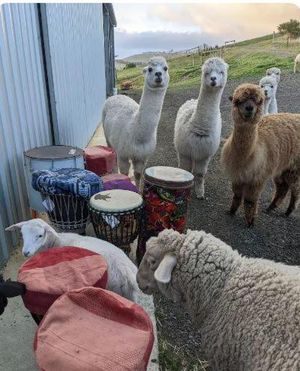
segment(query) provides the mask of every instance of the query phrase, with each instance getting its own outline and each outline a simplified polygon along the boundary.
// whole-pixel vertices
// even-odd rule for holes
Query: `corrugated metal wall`
[[[51,144],[51,139],[47,109],[47,104],[44,85],[44,73],[41,58],[37,9],[35,4],[7,4],[1,6],[0,19],[0,143],[1,152],[0,175],[0,263],[8,257],[8,247],[12,242],[10,234],[3,231],[5,227],[15,222],[29,217],[23,162],[23,152],[36,146]]]
[[[61,4],[42,4],[47,24],[48,58],[50,59],[52,74],[53,95],[51,101],[52,111],[54,111],[54,122],[55,140],[57,144],[74,145],[84,148],[91,138],[101,119],[102,106],[106,98],[105,67],[103,24],[102,4]]]

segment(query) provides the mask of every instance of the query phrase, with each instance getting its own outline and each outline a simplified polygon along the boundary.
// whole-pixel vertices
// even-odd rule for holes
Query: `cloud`
[[[213,35],[199,32],[172,32],[166,31],[131,33],[124,31],[115,31],[115,37],[116,53],[120,59],[131,55],[149,51],[168,51],[172,49],[176,51],[185,50],[205,43],[210,45],[214,45],[219,43],[221,38],[217,38]],[[222,42],[226,40],[222,38]]]

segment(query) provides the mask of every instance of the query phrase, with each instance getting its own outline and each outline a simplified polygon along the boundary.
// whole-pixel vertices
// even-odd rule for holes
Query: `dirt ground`
[[[223,173],[219,163],[220,153],[220,148],[210,165],[206,179],[206,200],[199,200],[193,195],[189,208],[188,217],[188,228],[195,229],[202,229],[221,239],[245,256],[266,258],[290,264],[300,264],[300,207],[291,218],[284,218],[283,213],[287,207],[286,203],[270,216],[263,212],[271,200],[272,186],[271,181],[263,192],[260,202],[260,210],[254,228],[247,228],[244,221],[242,210],[233,218],[225,214],[229,208],[232,196],[230,183]],[[157,295],[155,300],[159,322],[159,336],[173,347],[186,355],[189,360],[201,358],[201,334],[194,329],[186,313],[179,307]],[[199,86],[191,89],[171,90],[167,92],[158,131],[158,143],[156,152],[149,161],[148,166],[160,165],[177,166],[177,162],[173,142],[174,123],[178,108],[188,99],[197,97],[199,90]],[[300,74],[283,74],[277,93],[279,112],[300,112]],[[250,79],[237,80],[229,81],[225,88],[221,104],[221,111],[223,123],[222,137],[226,138],[232,131],[231,111],[231,105],[228,98],[239,84],[243,82],[259,83],[257,79]],[[141,94],[136,92],[127,94],[138,101]]]

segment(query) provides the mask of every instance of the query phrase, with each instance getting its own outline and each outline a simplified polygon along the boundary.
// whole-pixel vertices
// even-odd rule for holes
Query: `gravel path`
[[[300,264],[300,209],[290,218],[283,217],[283,213],[287,207],[286,203],[271,215],[267,215],[263,211],[271,200],[272,184],[268,184],[260,200],[260,209],[255,227],[250,229],[245,226],[242,209],[234,219],[225,214],[230,205],[232,195],[230,183],[223,174],[219,164],[220,150],[210,164],[206,180],[206,200],[199,200],[193,195],[189,208],[188,221],[188,227],[192,229],[202,229],[213,234],[227,243],[244,255],[254,257],[261,257],[291,264]],[[201,358],[201,338],[200,333],[194,329],[187,316],[180,307],[173,304],[158,295],[155,298],[159,323],[159,334],[163,339],[184,352],[187,358],[194,359]],[[158,143],[156,152],[149,161],[148,166],[161,165],[177,166],[176,156],[173,144],[173,130],[176,114],[179,107],[188,99],[197,98],[199,87],[177,90],[169,90],[166,96],[158,132]],[[279,112],[300,112],[300,74],[283,74],[277,94]],[[245,82],[258,83],[257,79],[251,79],[235,80],[229,81],[226,86],[221,104],[221,111],[223,122],[222,136],[226,139],[232,130],[231,113],[231,105],[228,98],[239,84]],[[134,100],[139,100],[140,93],[129,93]]]

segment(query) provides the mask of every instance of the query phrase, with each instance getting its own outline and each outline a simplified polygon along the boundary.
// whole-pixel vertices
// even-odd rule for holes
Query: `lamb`
[[[265,76],[260,80],[259,84],[260,86],[263,90],[265,95],[264,106],[264,113],[265,115],[275,113],[277,113],[277,104],[276,107],[271,105],[272,100],[276,99],[276,87],[277,83],[275,78],[272,76]]]
[[[116,150],[119,170],[123,174],[128,175],[130,165],[129,161],[132,160],[136,185],[139,189],[140,179],[148,159],[155,151],[157,139],[157,128],[160,118],[165,95],[169,81],[168,66],[164,57],[152,57],[147,66],[144,70],[145,79],[143,93],[139,104],[129,97],[122,95],[113,96],[108,98],[104,105],[102,119],[104,132],[108,146],[112,147]]]
[[[202,66],[202,80],[198,99],[189,100],[180,107],[177,114],[175,125],[174,142],[178,160],[178,166],[188,171],[193,172],[195,179],[195,191],[197,198],[204,199],[204,178],[207,172],[208,166],[210,161],[218,149],[220,143],[221,127],[220,101],[227,79],[227,75],[228,65],[220,58],[209,58]]]
[[[277,89],[280,81],[281,75],[281,71],[280,69],[276,67],[273,67],[266,70],[266,75],[272,77],[273,77],[276,79],[276,83],[275,88],[274,95],[270,102],[269,109],[269,113],[277,113],[278,111],[276,95],[277,93]]]
[[[26,289],[25,284],[14,281],[8,280],[4,280],[2,275],[0,273],[0,316],[2,315],[8,303],[7,298],[10,298],[25,294]]]
[[[293,267],[263,259],[243,257],[222,241],[203,231],[188,231],[186,235],[170,230],[165,230],[156,237],[152,237],[147,244],[147,249],[139,268],[137,276],[138,285],[143,292],[149,295],[158,291],[171,300],[184,304],[201,333],[203,349],[212,370],[221,371],[283,371],[300,370],[300,267]]]
[[[295,57],[294,66],[294,73],[296,73],[297,64],[300,63],[300,53]]]
[[[233,197],[230,214],[234,215],[243,201],[247,226],[253,226],[259,197],[268,179],[272,177],[276,190],[275,195],[267,211],[271,211],[280,205],[290,189],[291,193],[290,202],[286,212],[287,217],[296,209],[300,196],[300,114],[281,113],[262,117],[263,113],[264,94],[257,85],[243,84],[236,88],[232,100],[232,112],[234,124],[234,130],[223,146],[221,157],[221,163],[232,181]]]
[[[137,268],[126,255],[122,250],[110,243],[93,237],[83,236],[73,233],[58,233],[49,225],[41,219],[37,218],[12,225],[5,230],[12,231],[16,229],[21,229],[23,240],[23,247],[22,252],[25,257],[32,256],[38,252],[43,251],[51,247],[70,246],[80,247],[100,254],[105,258],[108,265],[108,278],[107,289],[113,291],[130,300],[137,301],[137,297],[140,292],[137,285],[136,278]]]

